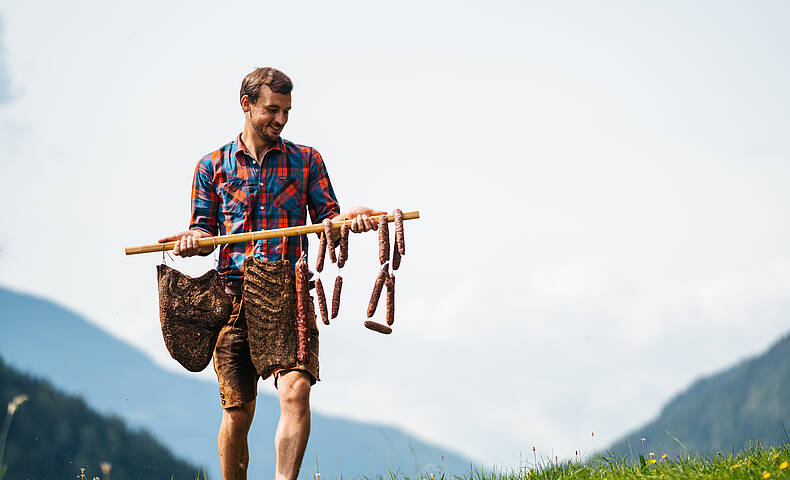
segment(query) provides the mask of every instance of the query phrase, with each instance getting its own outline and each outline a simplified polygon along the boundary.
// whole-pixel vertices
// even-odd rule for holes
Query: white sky
[[[694,379],[762,350],[786,330],[790,311],[790,192],[790,111],[787,21],[790,7],[786,2],[428,2],[404,1],[384,6],[378,2],[135,2],[120,5],[88,0],[79,2],[10,1],[0,6],[3,49],[13,100],[0,107],[0,285],[52,297],[138,347],[168,369],[181,370],[166,352],[159,331],[154,268],[158,255],[124,257],[122,247],[147,243],[187,227],[192,169],[200,157],[232,139],[243,126],[237,92],[243,75],[258,66],[277,66],[294,78],[294,109],[283,137],[320,149],[342,204],[421,210],[423,219],[406,225],[408,253],[398,276],[398,311],[394,334],[383,338],[360,326],[377,264],[374,235],[353,237],[340,320],[322,331],[322,383],[313,391],[314,410],[358,419],[388,422],[492,465],[517,466],[534,445],[546,455],[592,450],[591,431],[599,448],[654,416],[663,402]],[[176,261],[182,272],[200,274],[212,266],[212,258]]]

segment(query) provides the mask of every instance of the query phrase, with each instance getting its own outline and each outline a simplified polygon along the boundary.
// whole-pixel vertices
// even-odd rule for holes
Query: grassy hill
[[[708,456],[687,456],[673,457],[666,455],[655,455],[653,459],[646,453],[642,458],[632,461],[627,459],[610,456],[597,456],[591,459],[558,462],[554,461],[527,465],[517,470],[502,472],[487,472],[473,471],[461,476],[421,475],[415,477],[399,476],[380,476],[376,479],[399,480],[441,480],[532,480],[682,480],[785,480],[790,478],[790,444],[785,446],[765,448],[755,445],[745,449],[727,454]]]
[[[7,465],[6,479],[58,479],[75,478],[84,467],[86,478],[101,476],[101,462],[110,463],[112,477],[123,479],[195,479],[198,468],[177,458],[147,432],[129,429],[120,418],[100,415],[92,411],[80,398],[59,392],[47,382],[30,377],[12,369],[0,357],[0,404],[4,407],[0,417],[8,414],[5,407],[14,397],[25,394],[30,398],[17,409],[10,427],[3,464]]]
[[[781,339],[763,354],[741,362],[725,371],[697,381],[686,390],[668,402],[656,419],[644,426],[636,429],[610,447],[615,453],[625,455],[642,450],[641,438],[645,438],[646,451],[678,453],[687,452],[693,453],[728,452],[737,451],[758,439],[762,442],[777,445],[789,440],[782,425],[790,431],[790,334]]]
[[[136,427],[145,428],[177,455],[198,464],[207,465],[209,477],[220,478],[216,442],[221,413],[217,399],[217,381],[207,382],[191,374],[187,376],[165,371],[136,349],[104,332],[77,314],[47,300],[0,288],[0,323],[7,335],[0,335],[0,353],[10,365],[48,380],[64,391],[79,395],[100,412],[117,415]],[[470,461],[449,449],[423,441],[411,434],[393,426],[365,423],[321,414],[313,411],[311,433],[302,470],[309,472],[319,465],[323,476],[374,474],[390,469],[404,473],[422,471],[433,465],[441,465],[450,472],[467,471]],[[249,471],[250,478],[267,478],[274,470],[273,437],[280,410],[276,396],[259,393],[254,421],[248,442],[253,456]]]

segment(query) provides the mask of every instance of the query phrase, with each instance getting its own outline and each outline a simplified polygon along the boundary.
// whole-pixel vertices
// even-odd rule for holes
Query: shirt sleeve
[[[213,166],[209,158],[204,158],[198,164],[195,170],[191,194],[191,213],[190,229],[195,229],[203,231],[212,236],[217,235],[218,231],[217,225],[218,199],[214,186],[213,177]]]
[[[310,216],[313,223],[319,223],[326,218],[334,217],[340,213],[340,209],[327,172],[326,167],[320,154],[315,149],[311,149],[309,168],[308,185],[308,193],[307,197]]]

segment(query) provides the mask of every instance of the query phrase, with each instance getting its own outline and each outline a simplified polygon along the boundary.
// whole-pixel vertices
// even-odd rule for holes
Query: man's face
[[[287,122],[290,109],[291,109],[291,94],[282,94],[274,92],[264,84],[260,90],[259,98],[255,104],[250,103],[246,95],[242,97],[241,103],[246,115],[246,120],[251,125],[254,132],[262,139],[268,142],[275,142],[280,135],[283,128]]]

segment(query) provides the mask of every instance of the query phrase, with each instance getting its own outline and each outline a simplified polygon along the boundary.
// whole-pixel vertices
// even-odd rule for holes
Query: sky
[[[321,332],[321,383],[312,391],[312,409],[328,414],[397,425],[424,439],[451,447],[486,465],[518,467],[535,446],[542,455],[588,454],[656,416],[665,401],[695,380],[762,351],[790,329],[790,189],[790,127],[788,3],[779,1],[555,2],[502,1],[292,2],[45,2],[11,0],[0,5],[0,216],[0,285],[56,300],[140,349],[165,368],[188,375],[165,351],[159,328],[155,273],[161,255],[124,256],[123,247],[148,243],[188,227],[191,177],[197,160],[238,135],[244,122],[237,93],[244,74],[259,66],[277,66],[294,80],[293,109],[283,137],[321,151],[341,205],[421,211],[421,219],[406,223],[407,254],[398,273],[396,324],[392,336],[375,335],[361,326],[377,266],[375,234],[353,235],[340,318]],[[215,265],[211,258],[167,260],[184,273],[199,275]],[[215,382],[210,368],[201,377]],[[260,390],[275,391],[268,380]]]

